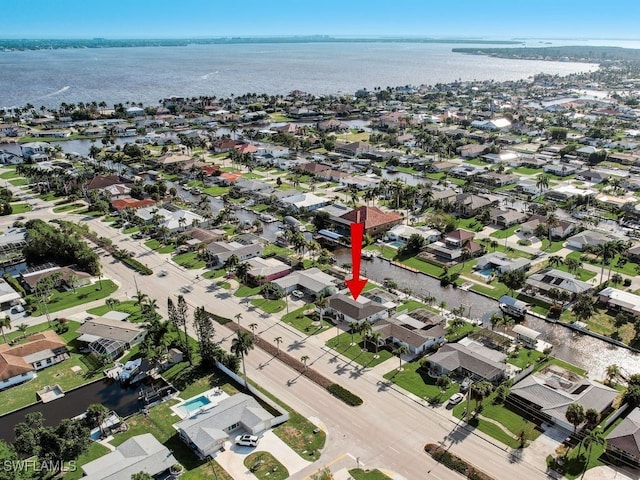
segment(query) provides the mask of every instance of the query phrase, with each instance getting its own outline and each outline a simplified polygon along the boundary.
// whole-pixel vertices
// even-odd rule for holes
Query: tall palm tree
[[[305,355],[304,354],[301,358],[301,361],[304,365],[304,369],[306,372],[307,366],[307,361],[309,360],[309,356]]]
[[[380,332],[372,332],[369,336],[369,341],[373,343],[375,348],[375,351],[374,358],[379,358],[379,353],[378,355],[379,347],[379,343],[382,336]]]
[[[249,329],[252,331],[253,339],[256,337],[255,332],[258,326],[258,324],[254,322],[248,325]]]
[[[239,313],[235,315],[234,318],[237,322],[239,326],[240,324],[241,319],[242,321],[243,315],[241,313]]]
[[[274,338],[274,342],[276,343],[277,347],[277,355],[279,355],[280,351],[280,344],[281,344],[283,340],[282,337],[279,336]]]
[[[8,343],[4,329],[6,328],[9,329],[11,328],[11,319],[7,314],[4,318],[0,319],[0,333],[2,334],[5,343]]]
[[[147,294],[142,292],[141,290],[137,290],[136,294],[133,297],[135,301],[135,305],[139,307],[142,312],[143,305],[147,300],[149,298]]]
[[[328,300],[326,296],[321,294],[316,298],[315,303],[317,310],[318,308],[320,322],[322,327],[323,316],[325,310],[328,306]]]
[[[399,357],[399,366],[398,370],[402,372],[402,355],[410,353],[409,352],[409,350],[406,345],[400,345],[392,352]]]
[[[231,352],[236,356],[241,358],[245,386],[248,386],[247,379],[245,362],[245,358],[249,351],[253,349],[254,345],[253,341],[247,332],[241,331],[237,331],[237,336],[232,341],[231,348]]]
[[[564,264],[564,261],[562,257],[558,255],[553,255],[548,258],[548,265],[553,267],[557,267],[560,265]]]
[[[549,176],[545,174],[543,174],[538,176],[536,183],[536,187],[538,187],[539,191],[541,194],[543,189],[547,189],[549,186]]]

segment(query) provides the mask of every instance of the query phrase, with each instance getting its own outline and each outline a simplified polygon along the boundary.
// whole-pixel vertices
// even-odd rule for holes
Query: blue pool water
[[[180,406],[190,413],[201,408],[206,405],[210,404],[212,402],[206,397],[200,396],[186,402]]]
[[[486,268],[482,270],[479,270],[477,273],[480,275],[488,278],[489,277],[494,273],[494,269],[492,268]]]
[[[405,245],[403,242],[399,241],[395,241],[387,243],[387,245],[392,247],[398,249],[404,246]]]

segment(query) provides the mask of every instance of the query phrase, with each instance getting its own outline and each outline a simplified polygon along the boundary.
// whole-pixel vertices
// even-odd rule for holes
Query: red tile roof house
[[[151,199],[140,199],[142,200],[131,198],[121,198],[119,199],[115,199],[111,201],[111,205],[115,210],[120,211],[129,208],[135,209],[145,207],[149,207],[154,205],[157,203]]]
[[[63,339],[52,331],[48,330],[30,336],[27,342],[13,346],[6,344],[0,344],[0,390],[29,380],[36,377],[36,371],[61,362],[70,357]]]
[[[244,144],[237,145],[233,148],[237,151],[242,154],[251,153],[255,153],[259,150],[253,145],[244,143]]]
[[[394,226],[402,223],[403,216],[395,212],[385,212],[376,207],[361,206],[341,216],[336,220],[342,224],[345,229],[349,229],[351,223],[364,223],[364,233],[375,237],[383,235]]]

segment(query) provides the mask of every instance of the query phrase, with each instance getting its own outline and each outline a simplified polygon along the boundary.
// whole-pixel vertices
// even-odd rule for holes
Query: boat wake
[[[45,95],[37,98],[36,100],[38,100],[55,96],[67,91],[68,90],[70,89],[70,86],[67,85],[57,91]]]
[[[208,79],[210,76],[218,74],[218,71],[214,71],[216,72],[211,72],[200,77],[202,79]]]

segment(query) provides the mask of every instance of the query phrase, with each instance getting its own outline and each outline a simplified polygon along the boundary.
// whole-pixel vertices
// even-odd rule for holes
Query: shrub
[[[623,284],[626,288],[627,287],[631,286],[632,280],[629,278],[625,278],[623,282]]]
[[[340,385],[334,383],[326,388],[332,395],[341,400],[345,403],[351,406],[357,406],[362,405],[363,401],[360,397],[351,392]]]
[[[494,480],[492,477],[474,467],[462,459],[434,444],[427,444],[424,448],[427,453],[431,455],[434,459],[450,469],[460,473],[468,479],[477,480]]]

